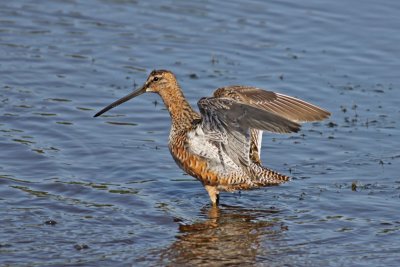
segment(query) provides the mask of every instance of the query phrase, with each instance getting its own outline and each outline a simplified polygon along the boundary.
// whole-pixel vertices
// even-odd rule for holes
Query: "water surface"
[[[400,111],[399,104],[400,34],[399,3],[393,0],[379,1],[254,1],[222,3],[215,1],[119,1],[115,0],[27,1],[0,3],[0,224],[0,266],[105,266],[110,265],[159,266],[240,264],[266,266],[397,266],[400,259],[400,182],[399,169]],[[235,84],[252,85],[299,97],[332,111],[330,120],[305,125],[300,133],[291,135],[264,135],[262,159],[269,167],[293,176],[293,181],[285,185],[246,192],[224,193],[221,197],[222,206],[218,209],[211,208],[206,193],[200,183],[180,170],[169,154],[167,143],[170,120],[160,98],[153,94],[144,95],[111,111],[99,118],[91,117],[99,110],[143,83],[151,69],[169,69],[175,72],[189,101],[194,105],[200,97],[209,95],[219,86]]]

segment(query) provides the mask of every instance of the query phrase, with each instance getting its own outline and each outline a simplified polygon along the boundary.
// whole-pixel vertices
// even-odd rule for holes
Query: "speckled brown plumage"
[[[331,115],[327,111],[301,100],[291,97],[253,87],[239,86],[232,86],[220,88],[214,92],[214,96],[200,99],[198,103],[200,114],[192,108],[185,98],[173,73],[166,70],[158,70],[152,72],[143,86],[139,89],[109,105],[94,116],[98,116],[118,105],[145,92],[153,92],[159,94],[170,114],[172,123],[169,138],[169,149],[175,161],[185,172],[199,180],[207,191],[213,204],[218,204],[220,191],[228,191],[254,189],[263,186],[278,185],[288,181],[289,177],[262,166],[260,158],[262,131],[267,131],[281,133],[297,132],[300,128],[299,122],[321,120]]]

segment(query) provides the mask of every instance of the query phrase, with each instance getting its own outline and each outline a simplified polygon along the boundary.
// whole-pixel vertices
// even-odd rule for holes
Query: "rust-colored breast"
[[[177,163],[185,172],[199,180],[203,185],[207,185],[216,186],[218,185],[221,178],[216,173],[211,171],[208,167],[208,165],[206,161],[200,157],[191,153],[182,145],[170,145],[170,150],[173,157]]]

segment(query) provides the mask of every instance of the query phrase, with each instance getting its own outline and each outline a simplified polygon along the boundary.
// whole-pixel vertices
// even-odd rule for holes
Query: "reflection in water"
[[[274,220],[271,215],[278,212],[277,210],[249,210],[237,207],[225,206],[217,207],[212,207],[201,211],[207,220],[188,225],[179,224],[179,229],[180,233],[177,237],[178,240],[160,253],[159,259],[162,265],[180,266],[217,265],[248,264],[258,262],[268,254],[267,248],[263,246],[265,239],[279,239],[287,228],[281,222]]]

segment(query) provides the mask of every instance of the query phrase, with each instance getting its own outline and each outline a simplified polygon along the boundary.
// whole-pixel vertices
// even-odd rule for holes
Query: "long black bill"
[[[137,90],[116,101],[104,108],[93,116],[96,117],[97,117],[101,115],[111,109],[129,100],[146,92],[146,90],[145,85]]]

